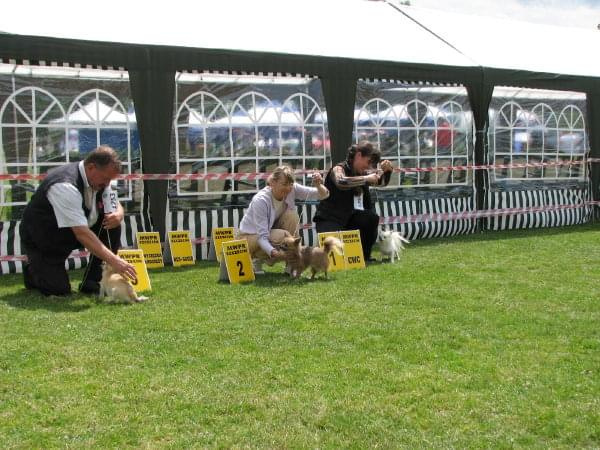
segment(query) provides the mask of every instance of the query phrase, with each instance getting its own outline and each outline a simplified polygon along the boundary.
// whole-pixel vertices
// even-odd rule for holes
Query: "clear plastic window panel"
[[[130,93],[127,72],[55,67],[24,66],[5,64],[0,64],[0,173],[40,175],[55,167],[71,162],[82,160],[92,150],[100,145],[109,145],[118,152],[123,163],[122,173],[127,174],[140,171],[140,149],[133,104]],[[5,181],[0,184],[0,218],[5,219],[18,219],[39,182],[32,179],[21,181]],[[119,180],[117,186],[120,201],[128,212],[138,211],[142,195],[142,182]]]
[[[452,167],[471,164],[473,155],[473,124],[466,87],[424,86],[388,82],[359,80],[354,115],[354,125],[353,142],[358,143],[366,140],[377,146],[382,154],[382,159],[389,159],[395,167],[416,170],[412,171],[395,172],[387,189],[395,189],[422,186],[436,186],[463,185],[473,183],[470,172],[452,169]]]
[[[176,112],[174,120],[174,139],[171,160],[176,172],[182,174],[200,174],[202,178],[174,181],[170,185],[169,194],[171,207],[176,209],[194,206],[229,204],[245,204],[255,192],[266,186],[261,174],[271,171],[279,165],[286,164],[297,170],[326,169],[330,160],[330,150],[324,102],[320,81],[309,78],[195,74],[177,73],[176,78]],[[306,175],[299,175],[296,180],[306,183]],[[232,180],[225,175],[237,174]]]
[[[589,152],[589,145],[585,121],[586,111],[586,97],[584,93],[503,87],[495,87],[489,111],[489,126],[488,137],[490,162],[498,166],[491,171],[493,182],[500,183],[516,180],[539,180],[555,182],[561,180],[583,180],[587,174],[585,161]]]

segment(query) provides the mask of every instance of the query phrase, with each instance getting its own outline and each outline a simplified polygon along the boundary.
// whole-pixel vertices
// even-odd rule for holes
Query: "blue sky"
[[[590,29],[596,29],[600,21],[600,0],[442,0],[411,0],[411,4],[419,7],[479,15],[485,15],[497,17],[511,18],[539,23]]]

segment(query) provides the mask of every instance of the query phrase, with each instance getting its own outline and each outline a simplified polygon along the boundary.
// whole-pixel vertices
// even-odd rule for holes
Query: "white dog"
[[[403,243],[410,243],[400,232],[389,230],[383,230],[379,232],[380,241],[379,246],[381,254],[381,261],[384,255],[389,256],[392,263],[394,263],[395,258],[399,259],[401,251],[405,248],[404,247]]]
[[[133,287],[127,279],[115,271],[110,265],[103,263],[102,272],[102,278],[100,282],[100,288],[99,295],[102,299],[106,294],[114,301],[118,300],[130,302],[141,302],[146,300],[149,298],[142,296],[137,296]]]

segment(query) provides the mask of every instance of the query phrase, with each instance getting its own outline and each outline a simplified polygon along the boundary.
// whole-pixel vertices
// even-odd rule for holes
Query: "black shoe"
[[[24,263],[23,266],[23,274],[24,284],[25,288],[31,290],[36,288],[31,279],[31,276],[29,270],[30,266],[28,263]]]
[[[87,279],[85,282],[80,283],[78,290],[83,293],[93,294],[97,295],[98,294],[100,289],[99,282]]]

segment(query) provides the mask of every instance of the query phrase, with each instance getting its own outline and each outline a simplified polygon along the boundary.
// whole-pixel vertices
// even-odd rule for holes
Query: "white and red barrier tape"
[[[0,262],[17,261],[27,261],[27,256],[23,255],[7,255],[5,256],[0,256]],[[67,257],[70,258],[85,258],[89,256],[91,254],[87,251],[74,251]]]
[[[510,169],[572,166],[600,162],[600,158],[589,158],[585,160],[562,161],[550,162],[538,162],[503,164],[465,165],[450,166],[418,167],[407,168],[405,167],[395,168],[393,172],[400,173],[437,172],[456,171],[479,170]],[[116,179],[129,181],[140,180],[200,180],[204,181],[225,180],[230,179],[236,181],[251,181],[259,179],[268,179],[270,172],[243,172],[238,173],[201,173],[153,174],[121,174]],[[45,174],[36,175],[32,174],[0,174],[0,181],[15,181],[42,180],[45,176]],[[303,170],[299,169],[294,171],[296,175],[312,174],[314,170]]]
[[[568,209],[575,209],[589,206],[600,205],[600,201],[590,201],[579,204],[524,208],[510,208],[491,210],[468,211],[453,213],[431,213],[419,214],[408,216],[396,216],[380,217],[380,225],[394,224],[417,223],[456,220],[463,220],[508,215],[537,213]],[[17,261],[26,261],[27,257],[23,255],[8,255],[6,256],[0,256],[0,262]],[[191,243],[195,245],[209,243],[212,239],[208,237],[191,238]],[[69,257],[85,257],[89,256],[89,252],[85,251],[78,251],[70,254]],[[300,229],[311,229],[315,226],[309,223],[300,225]]]

